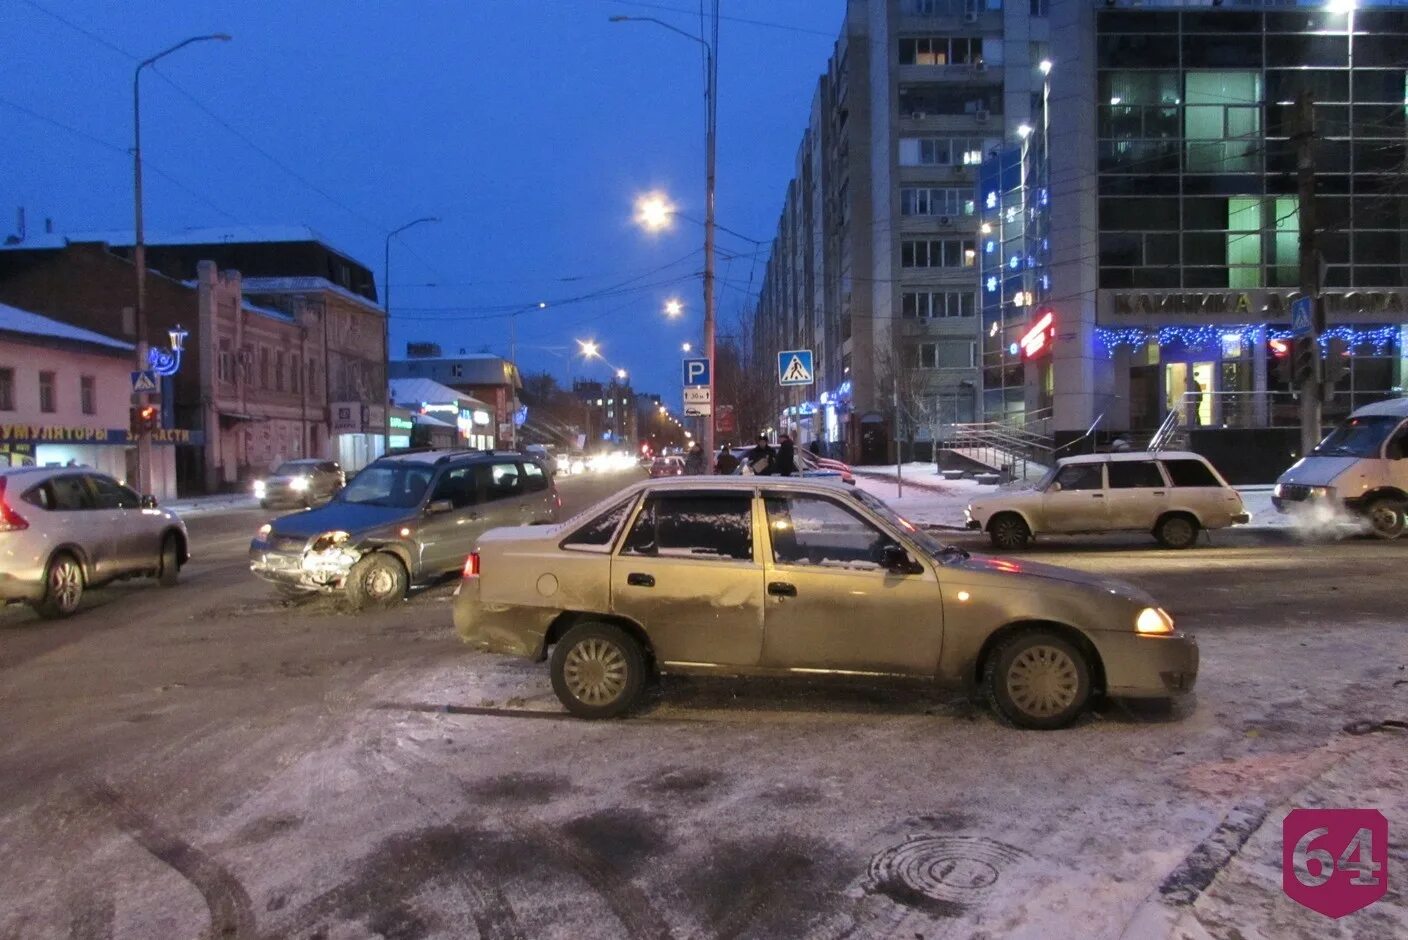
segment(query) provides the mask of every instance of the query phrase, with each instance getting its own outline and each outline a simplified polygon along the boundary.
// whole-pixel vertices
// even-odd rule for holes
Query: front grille
[[[291,536],[275,536],[270,540],[271,548],[276,551],[295,552],[301,553],[306,546],[307,542],[306,538]]]
[[[1292,501],[1300,501],[1309,500],[1311,493],[1311,489],[1308,485],[1296,484],[1282,484],[1279,489],[1279,495],[1281,499]]]

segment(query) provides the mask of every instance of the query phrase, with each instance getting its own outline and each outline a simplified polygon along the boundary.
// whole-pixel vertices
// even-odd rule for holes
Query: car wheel
[[[1379,498],[1371,502],[1364,511],[1372,536],[1384,540],[1395,540],[1403,534],[1405,527],[1405,516],[1404,507],[1397,501],[1385,498]]]
[[[161,549],[158,582],[161,587],[173,587],[178,583],[180,564],[179,539],[173,534],[168,534],[163,540]]]
[[[382,552],[366,555],[351,567],[345,583],[346,594],[354,609],[362,609],[370,607],[388,607],[405,598],[408,584],[407,570],[395,556]]]
[[[1056,632],[1038,629],[1020,633],[1004,642],[989,657],[984,668],[984,685],[989,704],[999,716],[1019,727],[1042,730],[1058,729],[1072,722],[1086,707],[1091,693],[1090,666],[1084,654]]]
[[[1193,547],[1196,543],[1199,530],[1199,526],[1196,520],[1189,516],[1180,514],[1173,514],[1160,519],[1154,530],[1154,536],[1164,547],[1172,549],[1185,549]]]
[[[75,557],[66,553],[60,553],[51,559],[45,577],[45,595],[35,606],[39,615],[47,619],[58,619],[68,617],[78,610],[84,591],[84,575],[81,565]]]
[[[618,627],[600,622],[586,622],[573,627],[554,646],[550,667],[553,690],[567,710],[578,717],[600,719],[617,717],[628,711],[640,697],[646,678],[646,659],[639,643]]]
[[[1026,547],[1031,537],[1030,528],[1021,517],[1013,513],[1001,513],[989,523],[989,535],[994,548],[1004,551],[1016,551]]]

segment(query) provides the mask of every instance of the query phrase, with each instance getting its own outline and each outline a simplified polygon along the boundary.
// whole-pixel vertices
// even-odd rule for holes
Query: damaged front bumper
[[[255,539],[251,544],[249,555],[250,569],[253,574],[269,582],[313,591],[332,592],[341,590],[350,570],[362,556],[361,552],[347,544],[335,545],[317,551],[312,544],[301,549],[276,546],[263,539]]]

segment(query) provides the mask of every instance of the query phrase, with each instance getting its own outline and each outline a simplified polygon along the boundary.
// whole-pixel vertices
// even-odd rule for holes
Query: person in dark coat
[[[795,454],[795,446],[789,436],[783,435],[780,440],[780,445],[776,457],[775,467],[773,472],[777,475],[787,476],[796,475],[798,471]]]
[[[719,456],[716,462],[715,469],[716,473],[720,475],[732,475],[739,466],[739,459],[733,455],[729,445],[725,443]]]
[[[755,475],[770,475],[774,473],[775,453],[764,435],[759,435],[756,444],[743,458],[745,464],[749,466]]]
[[[696,442],[688,453],[685,463],[685,473],[689,475],[700,475],[705,473],[705,460],[702,445]]]

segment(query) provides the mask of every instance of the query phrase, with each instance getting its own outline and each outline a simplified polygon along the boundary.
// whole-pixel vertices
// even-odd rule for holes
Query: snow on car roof
[[[1351,417],[1374,416],[1384,416],[1403,417],[1408,416],[1408,398],[1397,398],[1374,403],[1360,408],[1354,411]]]
[[[1062,465],[1074,464],[1135,461],[1182,459],[1204,460],[1202,456],[1192,452],[1180,451],[1129,451],[1121,452],[1071,456],[1059,459],[1058,463]]]

